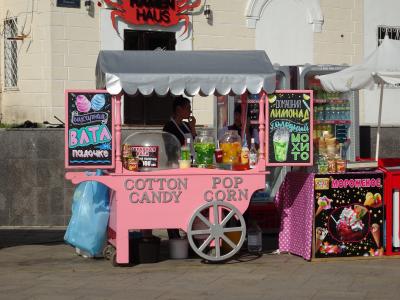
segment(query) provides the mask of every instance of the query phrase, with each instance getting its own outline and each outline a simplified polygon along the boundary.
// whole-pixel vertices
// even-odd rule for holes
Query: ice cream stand
[[[241,247],[245,239],[246,229],[243,214],[248,207],[251,196],[255,191],[265,187],[266,165],[266,157],[264,144],[267,138],[264,114],[267,93],[275,92],[275,72],[267,56],[263,51],[101,51],[98,57],[96,72],[98,86],[107,90],[81,91],[66,91],[66,159],[66,178],[76,184],[86,181],[97,181],[109,187],[114,195],[111,201],[109,227],[116,235],[109,238],[109,242],[115,249],[115,263],[124,264],[129,262],[129,230],[179,228],[186,231],[190,246],[201,257],[210,261],[221,261],[232,257]],[[121,157],[121,99],[123,92],[130,94],[140,93],[146,96],[154,92],[162,96],[169,92],[175,95],[224,95],[231,93],[245,97],[246,93],[262,94],[260,101],[259,132],[260,144],[258,165],[255,169],[239,171],[214,168],[165,169],[152,171],[130,171],[123,167]],[[71,155],[83,154],[77,150],[80,142],[95,149],[88,150],[87,155],[93,155],[92,159],[74,159]],[[108,174],[104,176],[96,176],[93,172],[75,171],[76,169],[109,169]],[[93,128],[69,128],[78,121],[85,122]],[[228,235],[232,232],[240,232],[240,239],[234,242]],[[93,98],[98,94],[103,95],[104,100],[98,101]],[[227,244],[229,251],[221,251],[223,243]],[[101,122],[94,130],[93,125],[96,120]],[[94,156],[99,150],[103,151],[99,158]],[[101,111],[101,105],[108,108],[106,113]],[[201,228],[195,226],[200,220]]]
[[[379,158],[380,140],[380,135],[382,112],[384,89],[391,85],[398,85],[400,82],[400,61],[399,57],[400,51],[400,42],[397,40],[389,39],[389,36],[385,36],[380,46],[367,56],[361,64],[353,66],[340,72],[335,73],[319,77],[324,88],[329,91],[335,90],[339,91],[343,91],[365,89],[372,89],[379,87],[380,91],[377,134],[376,139],[375,164],[378,165],[385,175],[383,188],[384,192],[385,218],[386,222],[385,231],[385,240],[386,238],[385,251],[385,255],[398,255],[399,244],[399,201],[398,192],[399,182],[398,178],[399,158]]]

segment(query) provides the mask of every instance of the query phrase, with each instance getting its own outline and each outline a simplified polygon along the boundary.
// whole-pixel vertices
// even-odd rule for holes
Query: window
[[[378,33],[377,31],[378,37],[378,46],[380,45],[386,34],[389,38],[389,39],[400,40],[400,26],[389,26],[381,25],[379,26],[378,27]]]
[[[8,18],[10,19],[5,19],[4,24],[4,76],[5,76],[4,80],[4,84],[5,88],[16,88],[18,80],[18,73],[17,54],[18,56],[17,47],[17,40],[14,38],[18,35],[17,24],[17,18]]]
[[[389,26],[382,25],[378,26],[378,33],[377,31],[378,39],[378,46],[380,45],[385,37],[386,36],[390,39],[396,40],[400,40],[400,26]],[[385,84],[386,89],[387,88],[391,88],[398,89],[400,88],[400,84]]]
[[[170,118],[172,111],[172,105],[174,98],[170,93],[164,96],[159,96],[154,93],[149,96],[144,96],[139,93],[135,95],[124,94],[124,124],[141,125],[162,125]],[[157,51],[168,50],[175,50],[176,41],[174,32],[143,31],[135,30],[124,30],[124,50],[153,50]]]

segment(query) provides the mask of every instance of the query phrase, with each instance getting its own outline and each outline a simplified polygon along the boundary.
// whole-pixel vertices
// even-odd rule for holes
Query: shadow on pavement
[[[65,229],[0,229],[0,249],[17,246],[30,245],[48,245],[65,244],[64,239]],[[269,254],[278,248],[278,234],[263,234],[263,251],[259,254],[252,254],[247,251],[247,245],[245,243],[240,251],[231,259],[222,263],[229,264],[234,264],[252,261],[259,259],[262,255]],[[168,260],[170,259],[168,245],[168,240],[161,240],[158,259],[157,262]],[[210,263],[203,261],[189,246],[189,258],[194,259],[198,259],[205,263]],[[132,266],[139,263],[132,263],[127,266]]]
[[[51,245],[64,243],[64,238],[65,230],[47,229],[0,229],[0,249],[4,248],[17,246],[38,244],[42,245],[51,244]]]
[[[234,256],[226,261],[218,262],[212,262],[202,259],[202,263],[207,264],[234,264],[247,262],[254,261],[260,258],[264,255],[272,254],[276,250],[278,249],[278,234],[263,234],[262,238],[263,240],[262,249],[261,253],[249,253],[247,249],[247,245],[248,244],[244,243],[240,251]]]

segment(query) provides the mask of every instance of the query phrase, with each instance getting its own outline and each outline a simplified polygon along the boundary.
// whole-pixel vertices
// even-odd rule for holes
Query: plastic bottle
[[[341,142],[339,145],[339,153],[335,156],[336,162],[336,168],[338,173],[344,173],[346,170],[346,161],[343,157],[343,145]]]
[[[252,169],[256,167],[258,160],[258,153],[255,145],[255,141],[254,138],[251,138],[251,144],[249,152],[249,167]]]
[[[190,143],[190,138],[188,138],[187,137],[186,142],[181,148],[181,160],[191,160]]]
[[[338,120],[338,112],[337,105],[335,104],[331,104],[331,116],[332,114],[331,120]]]
[[[241,164],[246,166],[247,170],[249,167],[249,150],[246,139],[246,134],[245,134],[242,148],[241,153]]]
[[[345,112],[345,104],[343,103],[339,105],[339,118],[340,120],[344,120],[346,119]]]
[[[327,104],[325,107],[325,120],[332,120],[332,109],[330,104]]]
[[[346,119],[349,120],[351,119],[351,111],[350,102],[348,101],[346,105]]]
[[[262,252],[262,230],[254,220],[250,222],[250,226],[247,231],[247,242],[248,252],[251,253],[256,253],[258,254]]]
[[[321,121],[325,120],[326,119],[325,112],[325,108],[322,106],[317,106],[316,111],[317,109],[317,119]]]
[[[217,145],[215,151],[215,159],[216,163],[222,163],[223,153],[221,149],[220,148],[219,141],[217,141]]]

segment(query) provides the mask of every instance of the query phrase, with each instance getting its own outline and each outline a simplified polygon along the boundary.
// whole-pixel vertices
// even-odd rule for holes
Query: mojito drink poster
[[[331,174],[329,175],[317,174],[314,180],[315,225],[314,240],[314,254],[315,258],[336,257],[365,256],[382,256],[384,251],[383,232],[384,227],[383,220],[384,209],[383,202],[383,173],[377,172],[366,172],[362,173]]]
[[[313,165],[312,123],[313,109],[312,90],[289,90],[287,91],[276,91],[276,93],[268,96],[268,109],[267,113],[268,139],[267,144],[268,152],[268,165],[272,166],[285,165]]]
[[[66,91],[66,127],[65,131],[66,153],[66,168],[114,168],[113,141],[112,97],[105,91],[75,91]]]

